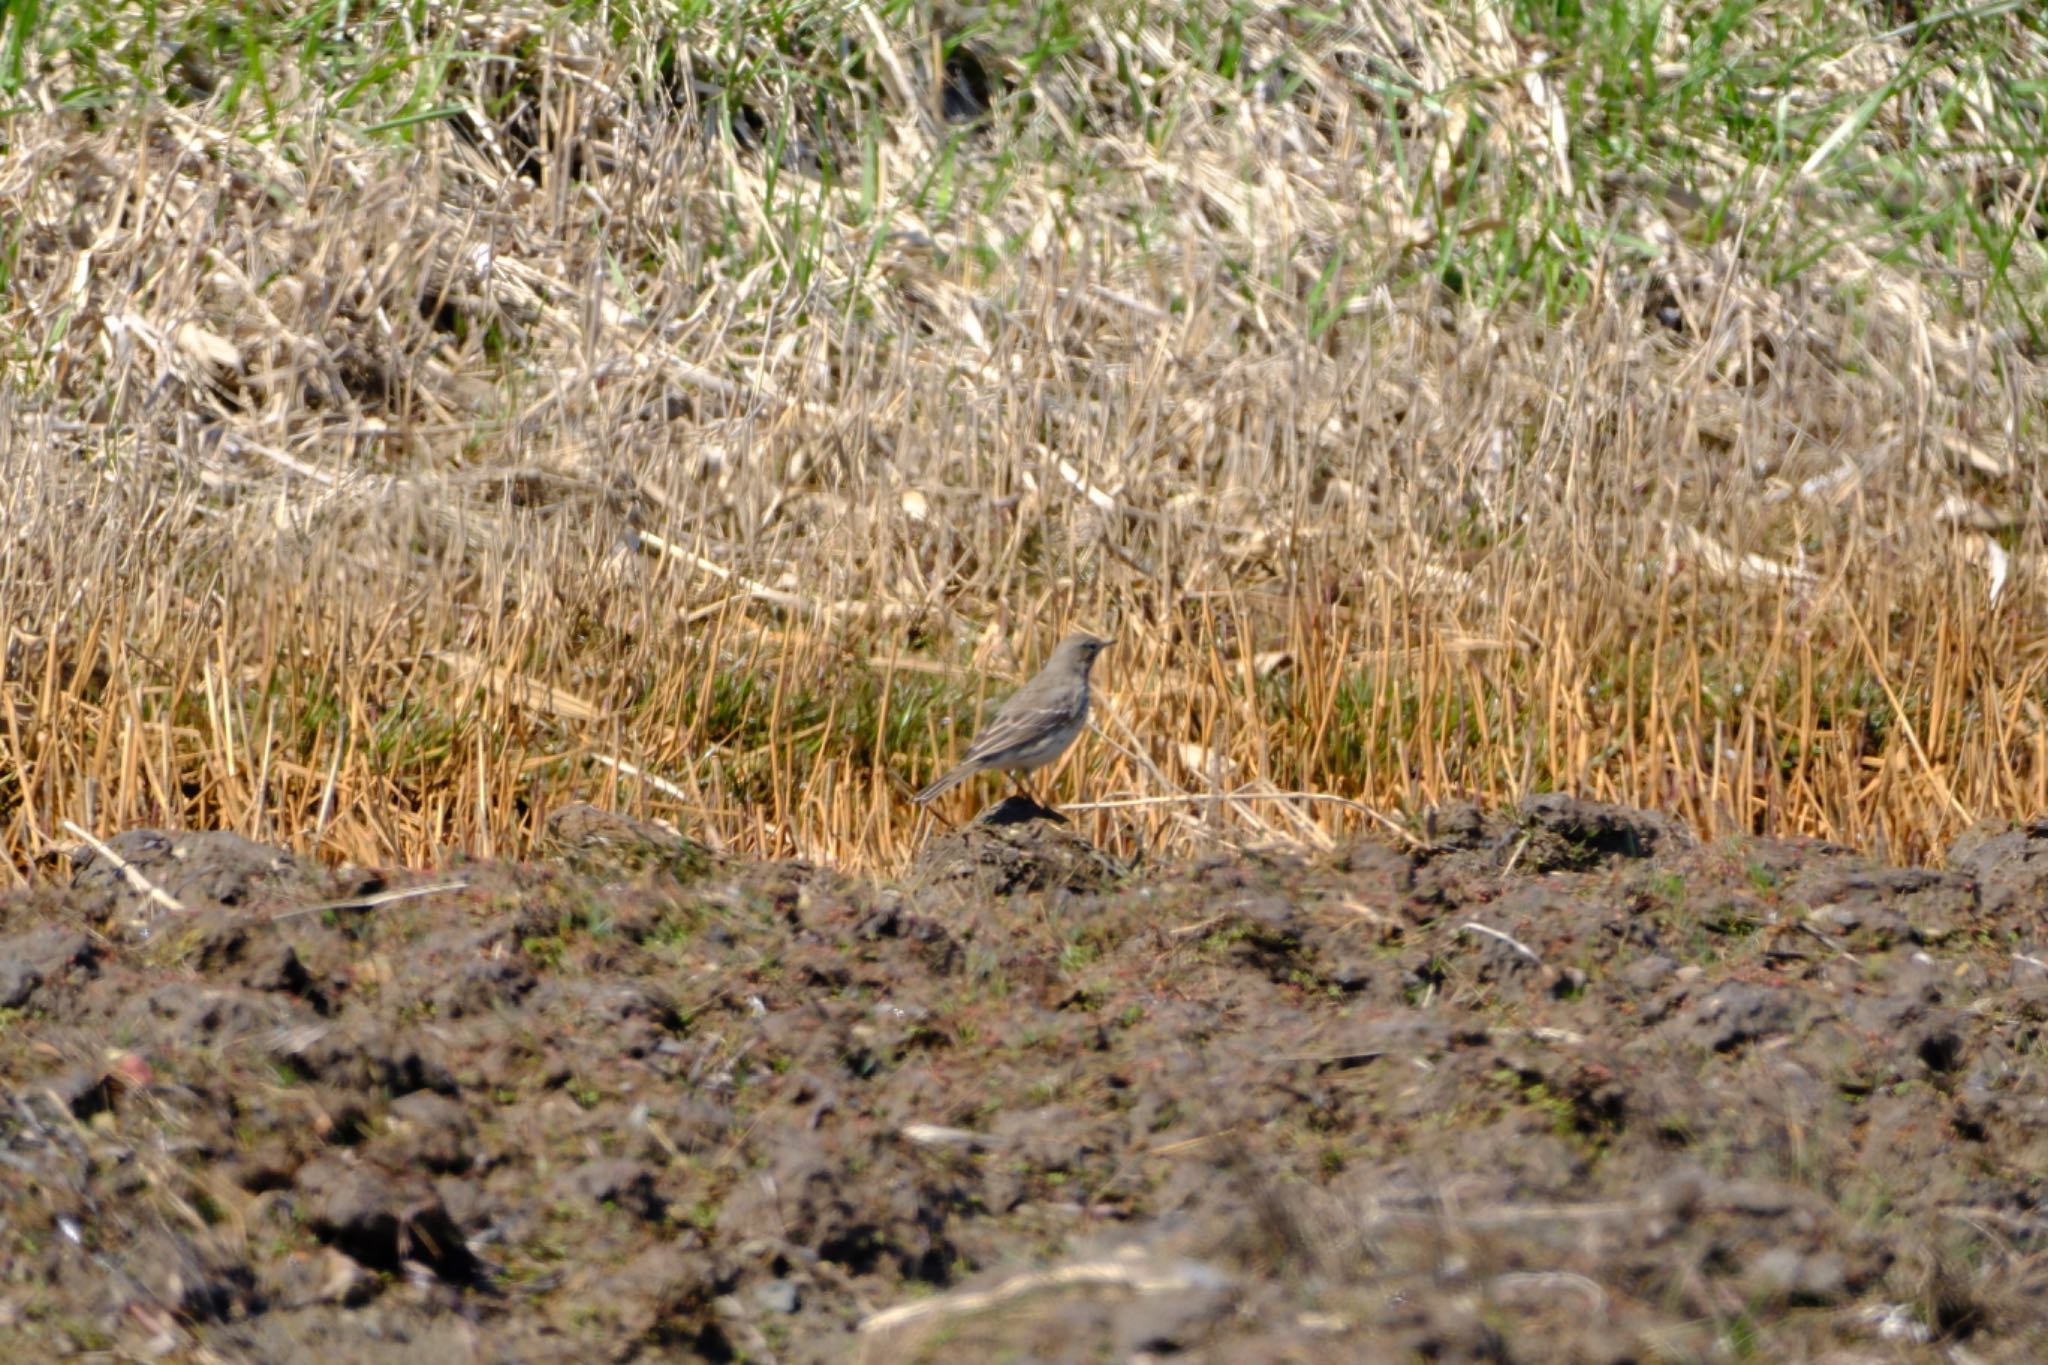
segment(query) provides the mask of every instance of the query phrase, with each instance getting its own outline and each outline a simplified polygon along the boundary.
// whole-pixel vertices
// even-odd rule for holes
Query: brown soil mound
[[[1116,868],[1059,825],[1024,818],[944,835],[901,885],[865,885],[805,864],[733,864],[664,831],[581,811],[556,823],[559,864],[471,864],[430,877],[334,875],[238,839],[133,831],[114,844],[134,875],[90,857],[73,884],[0,901],[0,1355],[277,1360],[1119,1360],[1180,1350],[1211,1360],[1848,1358],[2028,1360],[2048,1349],[2041,1173],[2047,1163],[2048,827],[1985,831],[1957,846],[1949,872],[1888,868],[1839,847],[1778,840],[1701,845],[1664,817],[1545,797],[1511,815],[1439,811],[1426,848],[1363,843],[1335,857],[1225,855],[1168,868]]]

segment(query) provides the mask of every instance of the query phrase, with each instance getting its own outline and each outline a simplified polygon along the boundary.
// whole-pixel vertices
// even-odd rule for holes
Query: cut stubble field
[[[527,850],[547,811],[576,796],[665,819],[730,851],[900,869],[933,827],[907,801],[1069,626],[1114,634],[1096,722],[1052,788],[1091,837],[1122,856],[1274,842],[1319,846],[1458,794],[1496,802],[1551,788],[1672,811],[1706,833],[1813,833],[1918,861],[1974,820],[2044,808],[2039,406],[2041,30],[2024,6],[1911,22],[1882,7],[1680,6],[1638,16],[1533,6],[1337,10],[1056,6],[1026,12],[610,7],[512,15],[448,7],[360,20],[166,6],[10,18],[13,89],[1,165],[1,494],[0,838],[10,879],[72,842],[61,826],[231,828],[331,860],[407,862]]]

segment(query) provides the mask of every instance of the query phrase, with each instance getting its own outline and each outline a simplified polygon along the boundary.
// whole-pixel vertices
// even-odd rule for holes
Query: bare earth
[[[116,849],[182,910],[152,904],[101,857],[0,906],[0,1357],[30,1361],[89,1351],[167,1360],[1124,1360],[1176,1353],[1203,1360],[2040,1360],[2047,1352],[2048,1156],[2048,828],[1982,831],[1951,849],[1947,871],[1902,869],[1811,841],[1699,842],[1663,817],[1541,797],[1515,812],[1438,811],[1426,846],[1368,842],[1325,858],[1220,854],[1195,864],[1123,870],[1043,820],[939,835],[903,881],[876,886],[803,864],[739,864],[582,807],[559,812],[549,862],[336,874],[229,836],[125,834]]]

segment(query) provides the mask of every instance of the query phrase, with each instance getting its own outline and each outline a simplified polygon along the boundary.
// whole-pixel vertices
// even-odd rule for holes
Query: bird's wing
[[[1074,707],[1064,701],[1054,705],[1022,697],[1012,699],[973,741],[961,763],[979,762],[1043,738],[1047,733],[1072,720]]]

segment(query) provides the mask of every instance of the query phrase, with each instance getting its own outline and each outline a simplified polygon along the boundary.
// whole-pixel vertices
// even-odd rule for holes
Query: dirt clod
[[[1971,878],[1976,885],[1980,909],[1986,915],[2002,919],[2010,914],[2037,915],[2048,910],[2048,821],[2036,821],[2021,825],[1988,825],[1968,831],[1950,847],[1947,857],[1948,867]]]
[[[119,917],[145,917],[157,911],[147,892],[131,884],[131,873],[174,899],[187,910],[247,907],[269,900],[314,902],[332,893],[335,883],[331,875],[291,854],[230,832],[190,832],[132,829],[106,842],[127,870],[88,847],[73,853],[73,888],[107,892]]]
[[[99,955],[84,935],[54,927],[0,938],[0,1009],[16,1009],[30,1005],[40,990],[73,972],[90,973]]]
[[[1119,874],[1112,860],[1069,828],[1062,817],[1021,797],[1010,797],[966,826],[935,837],[920,855],[913,871],[913,884],[925,887],[943,887],[960,894],[1006,896],[1058,888],[1075,894],[1101,890],[1112,883]]]
[[[657,867],[686,878],[706,870],[715,860],[708,849],[665,825],[578,802],[558,808],[548,816],[542,850],[585,870],[634,872]]]
[[[307,1221],[316,1233],[369,1269],[389,1271],[408,1261],[426,1265],[448,1280],[467,1280],[476,1266],[462,1235],[429,1183],[398,1171],[367,1169],[342,1157],[323,1157],[307,1164],[297,1174],[294,1187],[305,1202]]]
[[[1522,845],[1516,863],[1532,873],[1559,870],[1586,871],[1614,858],[1645,859],[1682,838],[1676,823],[1653,813],[1585,801],[1559,793],[1543,793],[1523,801],[1520,811]]]

